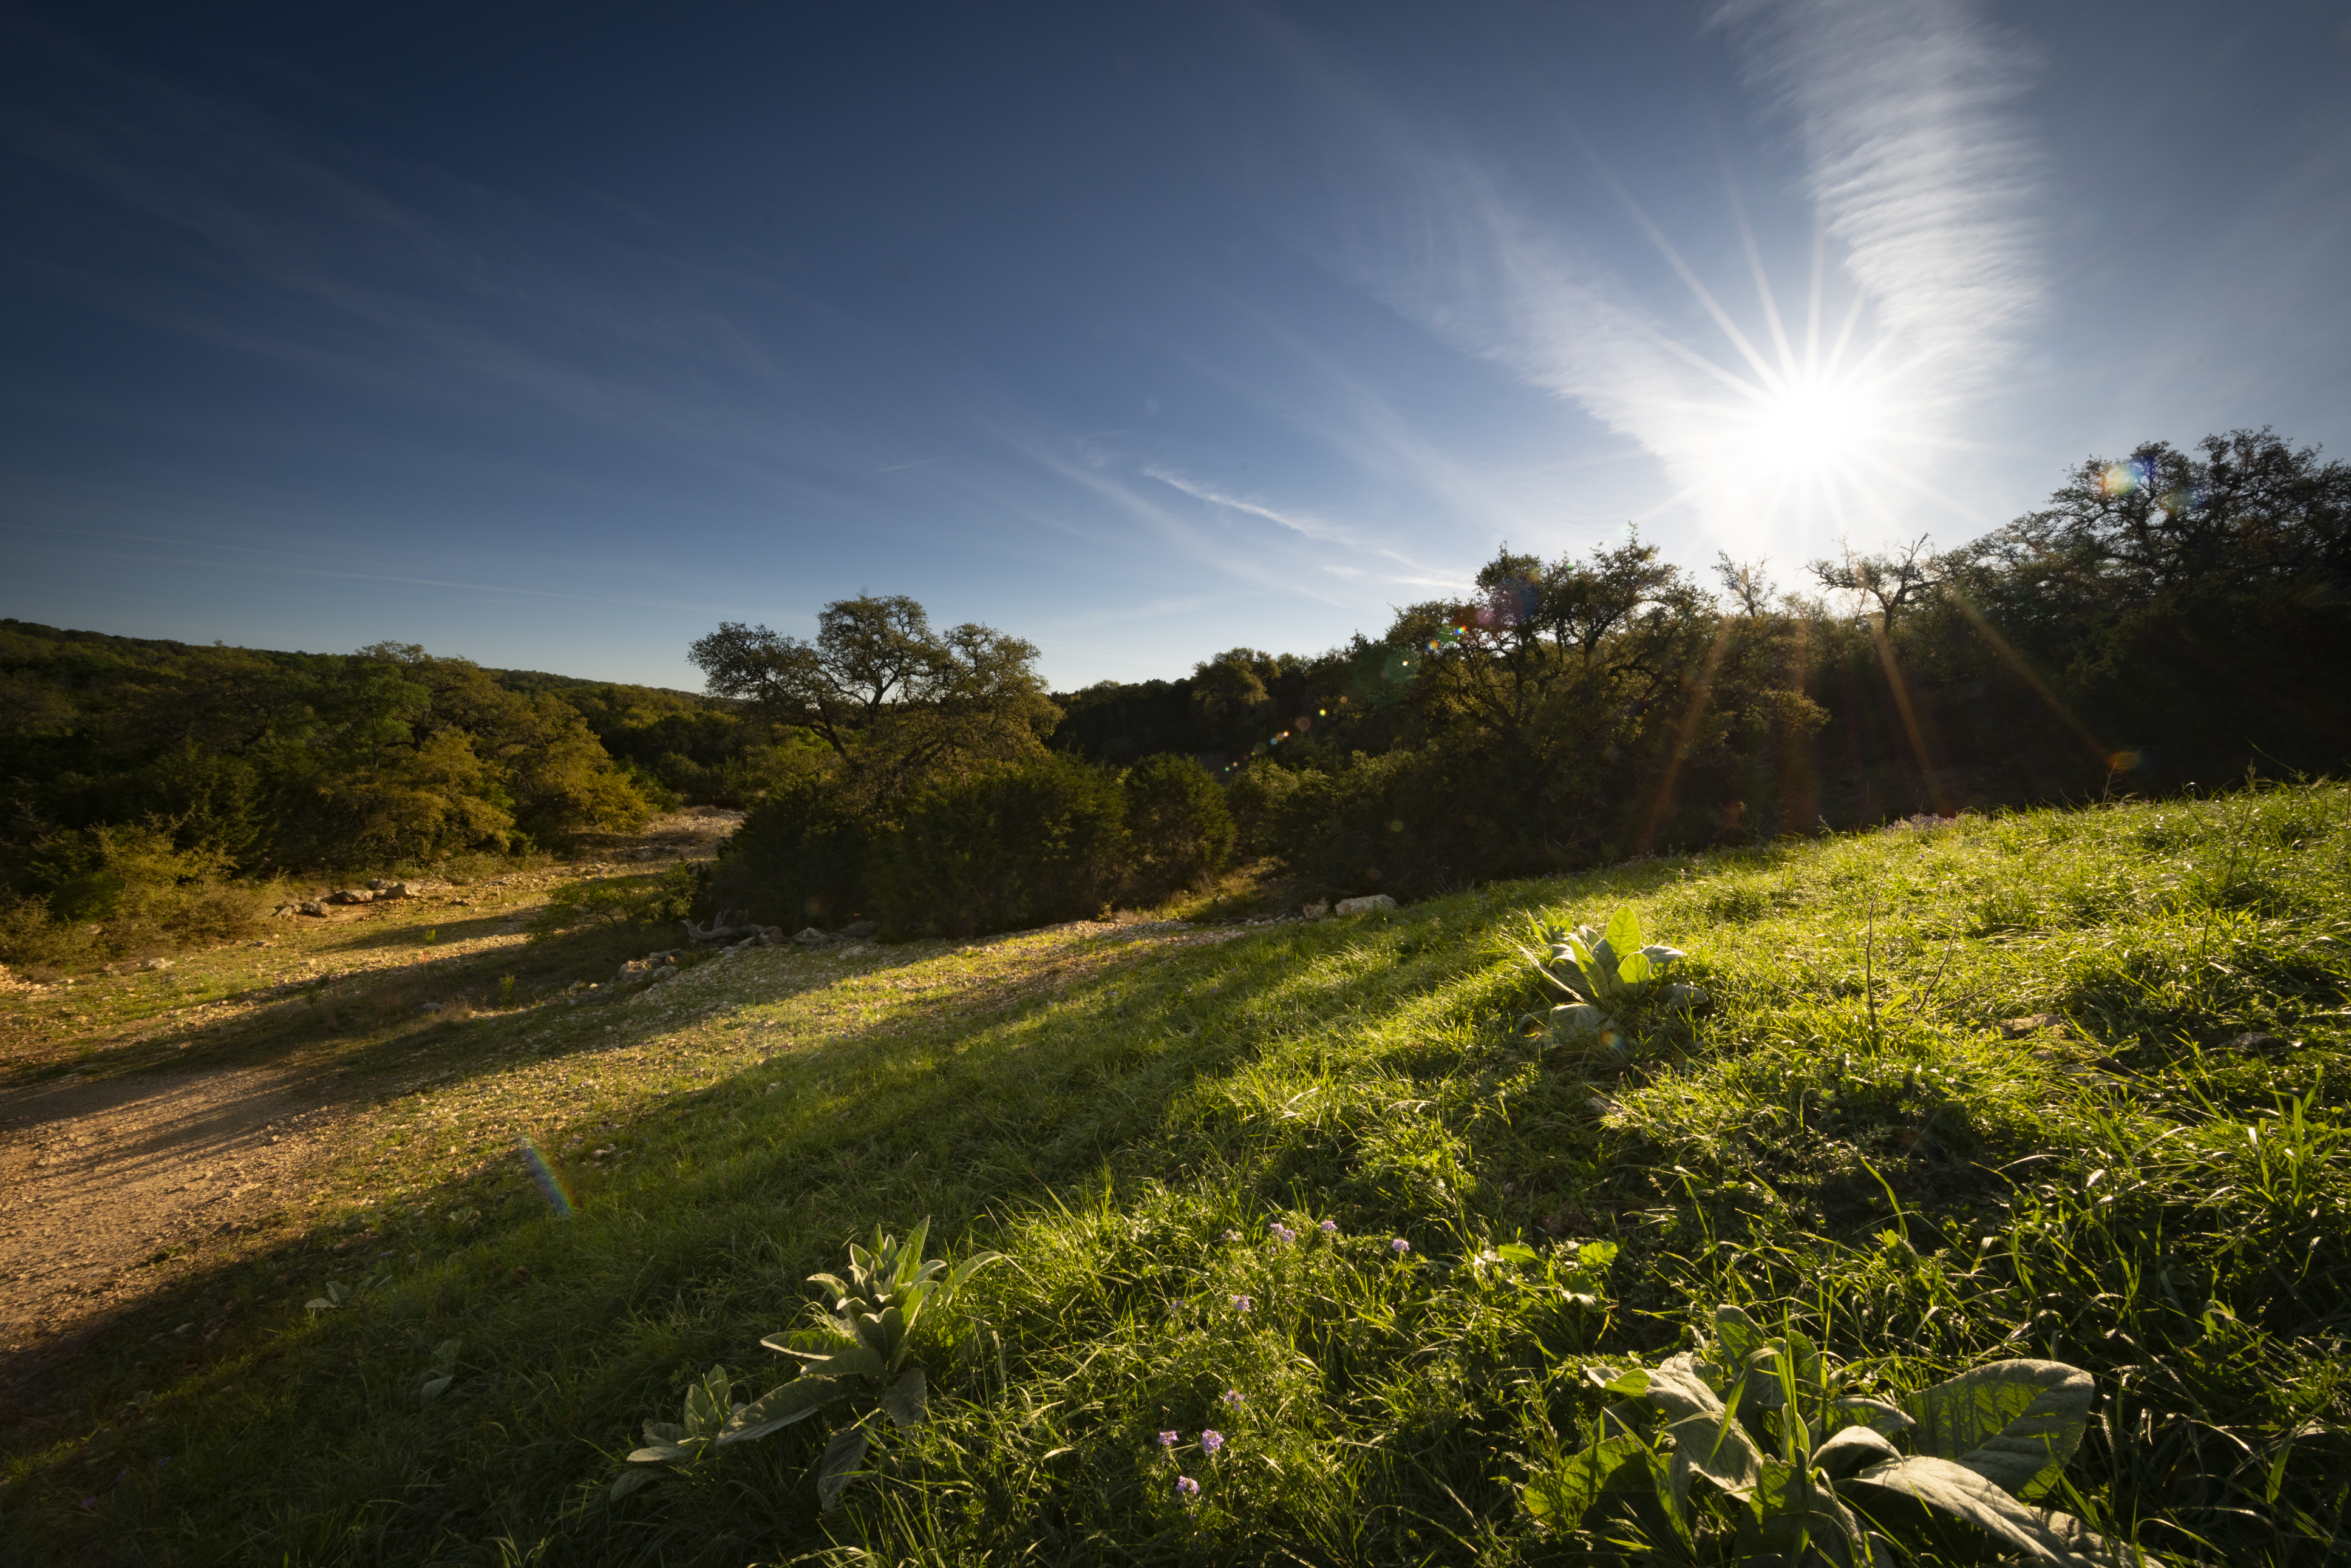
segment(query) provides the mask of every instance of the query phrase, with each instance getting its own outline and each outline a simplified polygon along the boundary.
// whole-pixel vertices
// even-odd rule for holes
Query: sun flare
[[[1865,397],[1858,386],[1827,378],[1807,378],[1784,382],[1766,395],[1751,421],[1750,436],[1758,456],[1768,465],[1792,476],[1840,469],[1867,453],[1875,434]]]

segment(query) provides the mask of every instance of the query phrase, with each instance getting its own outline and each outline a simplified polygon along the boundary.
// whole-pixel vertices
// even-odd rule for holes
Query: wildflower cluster
[[[1209,1461],[1215,1461],[1229,1441],[1226,1434],[1215,1428],[1204,1428],[1196,1438],[1202,1454]],[[1161,1430],[1155,1434],[1155,1445],[1167,1458],[1171,1465],[1180,1466],[1182,1461],[1176,1452],[1184,1440],[1180,1430]],[[1197,1500],[1201,1489],[1199,1481],[1191,1476],[1180,1473],[1175,1477],[1174,1489],[1179,1500],[1188,1506]],[[1244,1396],[1238,1390],[1228,1390],[1220,1396],[1220,1402],[1236,1411],[1245,1403]]]

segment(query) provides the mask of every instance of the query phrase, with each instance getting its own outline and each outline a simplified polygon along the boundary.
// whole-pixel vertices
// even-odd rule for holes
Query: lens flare
[[[574,1213],[574,1203],[561,1177],[530,1137],[527,1134],[517,1142],[517,1151],[522,1155],[527,1170],[559,1218],[569,1219]]]
[[[2113,753],[2109,759],[2109,767],[2114,771],[2122,772],[2134,770],[2143,765],[2144,758],[2142,753],[2135,749],[2125,748]]]
[[[2109,465],[2100,475],[2099,486],[2102,496],[2114,497],[2130,494],[2149,485],[2154,479],[2151,465],[2141,459],[2132,459]]]

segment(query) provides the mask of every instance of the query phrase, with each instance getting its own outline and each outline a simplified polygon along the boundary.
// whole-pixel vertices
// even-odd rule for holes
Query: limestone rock
[[[1348,915],[1395,910],[1399,907],[1395,898],[1388,894],[1380,894],[1341,900],[1335,904],[1335,913],[1341,915]]]

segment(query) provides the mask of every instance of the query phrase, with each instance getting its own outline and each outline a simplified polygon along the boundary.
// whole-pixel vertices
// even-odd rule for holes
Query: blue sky
[[[723,618],[807,633],[822,601],[862,591],[912,593],[943,623],[976,619],[1029,638],[1057,685],[1174,674],[1228,646],[1318,651],[1462,585],[1497,548],[1579,553],[1634,523],[1684,564],[1764,557],[1784,587],[1838,542],[1962,541],[2035,504],[2085,455],[2260,424],[2350,455],[2351,7],[1738,0],[1738,4],[789,7],[69,7],[0,10],[0,615],[131,634],[338,652],[389,637],[500,665],[693,687],[684,646]]]

